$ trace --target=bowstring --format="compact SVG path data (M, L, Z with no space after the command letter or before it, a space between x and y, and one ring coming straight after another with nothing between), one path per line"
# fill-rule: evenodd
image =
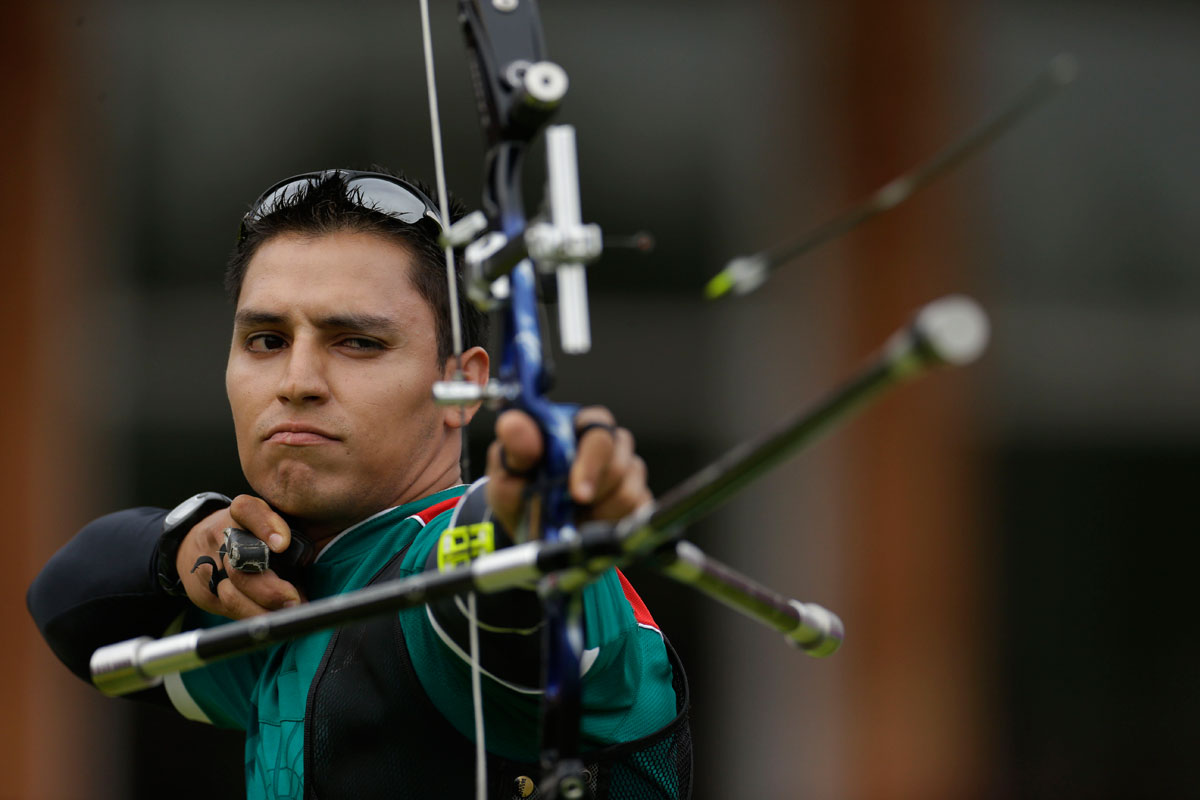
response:
M448 226L450 220L435 75L428 0L420 0L425 67L439 205L444 227ZM476 750L476 800L487 800L486 760L476 604L476 594L470 591L467 596L470 664ZM456 361L455 380L463 380L462 360L463 345L454 252L448 241L444 246L453 349ZM463 423L465 454L465 406L460 406Z

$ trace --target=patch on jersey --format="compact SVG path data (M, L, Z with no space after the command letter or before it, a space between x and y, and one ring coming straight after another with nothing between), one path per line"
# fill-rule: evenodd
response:
M429 507L409 517L419 519L423 525L427 524L444 511L454 508L458 503L461 498L455 497L440 502Z
M481 555L495 551L494 525L490 521L447 529L439 538L437 546L437 567L440 572L465 566Z
M618 569L617 574L624 593L633 610L635 619L640 626L649 628L661 634L661 630L652 617L647 607L623 573Z

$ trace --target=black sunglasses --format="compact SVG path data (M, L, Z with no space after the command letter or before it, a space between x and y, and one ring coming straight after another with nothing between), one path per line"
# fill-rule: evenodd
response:
M344 181L348 197L362 208L380 213L408 224L415 224L424 220L432 221L440 231L443 226L436 205L420 190L406 181L383 173L336 169L306 173L288 178L272 186L258 198L243 219L239 228L238 243L243 242L249 226L283 207L299 193L331 176L337 175Z

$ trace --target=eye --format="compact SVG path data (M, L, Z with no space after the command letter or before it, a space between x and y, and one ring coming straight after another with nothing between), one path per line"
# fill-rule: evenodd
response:
M350 350L363 351L382 350L385 346L380 342L376 340L364 337L353 336L339 340L338 345Z
M255 333L246 339L245 348L251 352L262 353L272 352L286 347L287 343L283 337L275 333Z

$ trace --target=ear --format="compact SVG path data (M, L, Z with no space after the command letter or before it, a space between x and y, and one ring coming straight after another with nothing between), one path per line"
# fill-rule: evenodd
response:
M482 387L489 381L490 360L488 354L482 347L476 346L464 352L461 360L463 376L468 381ZM446 425L451 428L460 428L469 423L482 404L480 403L464 407L450 406L445 409L444 420ZM450 380L454 376L459 361L453 356L446 361L443 371L443 380Z

